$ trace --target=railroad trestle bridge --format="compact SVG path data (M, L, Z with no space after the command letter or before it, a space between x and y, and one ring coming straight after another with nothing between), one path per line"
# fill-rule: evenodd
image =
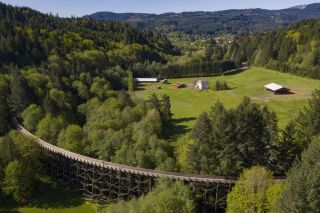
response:
M160 178L176 181L181 181L188 185L197 195L201 195L199 199L205 204L214 207L215 211L226 206L226 197L232 186L237 180L218 176L208 176L170 172L159 171L134 167L108 162L88 157L68 151L53 145L35 136L24 128L16 119L13 119L13 123L16 129L23 135L33 139L44 151L45 155L45 159L44 163L49 175L60 183L69 188L80 192L85 196L100 203L107 203L122 200L128 200L135 197L138 197L150 191L154 185L155 181Z

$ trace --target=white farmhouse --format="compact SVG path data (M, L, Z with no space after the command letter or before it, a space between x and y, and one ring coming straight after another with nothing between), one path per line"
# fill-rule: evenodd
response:
M209 85L207 81L199 80L198 80L196 84L196 89L200 90L209 89Z

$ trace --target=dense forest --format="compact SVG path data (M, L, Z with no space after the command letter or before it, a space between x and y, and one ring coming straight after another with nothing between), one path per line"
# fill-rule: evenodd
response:
M10 125L10 117L16 116L26 128L39 137L55 145L74 152L104 160L143 168L208 175L220 175L240 178L228 198L228 212L301 212L307 208L312 212L319 208L317 193L312 191L319 181L320 175L317 162L319 146L320 112L320 90L314 91L308 104L283 130L279 128L276 114L245 97L237 107L228 109L218 102L207 112L200 115L191 131L177 139L170 136L170 131L173 126L170 97L166 95L159 97L153 94L144 100L134 96L133 76L179 77L221 74L245 62L263 66L276 65L277 59L263 58L268 48L262 49L263 45L280 45L279 53L285 51L287 62L306 55L314 59L317 49L307 53L308 45L316 45L318 41L319 21L312 20L298 23L287 30L261 34L256 37L248 36L238 37L230 47L221 45L213 40L209 41L199 55L184 55L162 34L135 29L128 25L110 21L95 21L88 18L74 18L66 19L40 13L27 8L19 8L0 4L0 160L0 202L11 199L23 205L30 203L35 197L39 183L46 174L41 163L41 151L33 141L18 134ZM151 193L127 202L121 202L108 206L108 212L127 212L128 207L134 212L199 212L210 211L199 204L199 195L193 194L187 186L178 182L172 183L160 180ZM272 34L277 38L289 38L289 44L297 48L284 49L285 42L266 42ZM276 177L285 176L289 179L286 183L271 181ZM256 54L257 61L267 62L255 64L250 59ZM290 65L286 71L295 72ZM294 200L298 205L287 201Z
M320 20L305 20L297 23L286 29L278 30L261 34L255 36L247 35L236 37L229 50L229 52L226 57L235 60L236 64L247 63L254 66L263 66L274 69L295 74L320 79Z
M113 22L101 22L88 19L64 19L50 15L45 15L27 8L19 8L0 4L1 61L0 88L0 127L1 141L0 171L1 200L10 197L23 204L28 203L37 189L36 184L44 173L41 167L39 150L33 142L20 136L11 129L10 116L17 116L30 131L54 144L75 152L110 161L148 168L160 168L164 170L174 170L173 152L161 135L169 125L171 119L170 106L170 100L166 95L160 98L151 96L149 101L135 99L125 92L128 86L128 69L136 63L146 64L153 63L165 64L169 57L174 56L177 52L166 37L155 33L138 30L124 24Z
M174 154L174 145L167 139L172 117L170 98L166 95L159 97L153 95L147 100L139 99L124 91L130 88L130 74L134 76L160 76L164 77L220 74L224 71L234 68L234 62L212 57L213 51L208 57L188 58L189 62L185 65L175 59L180 53L164 35L135 29L126 24L109 21L95 21L88 18L72 18L66 19L40 13L27 8L21 8L0 4L0 56L1 60L0 89L0 153L0 192L2 200L12 199L23 204L30 203L38 189L37 185L45 174L41 164L41 152L32 141L21 136L10 127L10 116L16 116L28 130L53 144L74 152L109 161L146 168L173 171L178 171ZM174 73L169 72L174 69Z
M136 13L125 13L97 12L88 16L98 20L113 20L131 24L133 26L142 29L151 29L166 33L173 32L183 32L188 34L207 35L215 35L234 34L249 33L264 32L270 30L287 26L297 21L310 18L320 18L320 4L317 3L313 4L300 6L279 10L251 9L218 11L214 12L204 11L173 13L156 14Z

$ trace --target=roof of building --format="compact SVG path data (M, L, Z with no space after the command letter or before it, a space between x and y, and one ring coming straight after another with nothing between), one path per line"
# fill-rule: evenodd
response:
M208 81L198 80L197 83L206 84L208 84Z
M135 78L133 79L137 82L156 82L159 80L156 78Z
M264 87L273 91L276 91L280 89L284 89L285 87L281 85L275 83L271 83L264 86Z

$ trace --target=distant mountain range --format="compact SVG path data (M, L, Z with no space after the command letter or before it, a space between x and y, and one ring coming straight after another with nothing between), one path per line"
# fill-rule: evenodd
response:
M305 19L316 18L320 18L320 2L308 5L302 5L285 9L279 10L253 9L233 10L229 10L213 12L205 12L201 11L197 12L167 13L162 14L130 13L97 12L88 16L97 20L112 20L129 23L135 27L143 29L155 29L164 32L173 32L178 31L193 34L231 34L249 32L261 32L287 26L294 22Z

